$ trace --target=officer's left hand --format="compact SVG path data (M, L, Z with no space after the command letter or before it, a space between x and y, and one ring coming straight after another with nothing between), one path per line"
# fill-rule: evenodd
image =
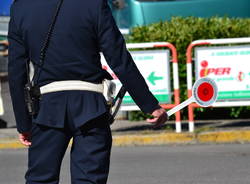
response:
M31 146L31 133L30 132L26 132L24 133L20 133L19 135L19 139L22 144L26 146Z

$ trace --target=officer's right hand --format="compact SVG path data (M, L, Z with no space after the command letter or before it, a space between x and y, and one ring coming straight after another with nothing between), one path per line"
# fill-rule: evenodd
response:
M19 135L19 139L22 144L26 146L31 146L31 133L29 132L25 132L27 133L20 133Z
M154 110L151 115L154 117L151 119L147 119L147 122L154 124L156 127L160 127L159 126L164 124L168 119L168 116L164 108L161 108Z

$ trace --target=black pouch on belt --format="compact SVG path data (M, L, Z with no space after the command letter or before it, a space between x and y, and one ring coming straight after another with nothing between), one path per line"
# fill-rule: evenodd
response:
M34 116L38 113L39 107L40 91L40 89L37 85L36 87L31 84L32 83L28 83L25 85L24 92L25 96L25 100L28 111L30 115Z

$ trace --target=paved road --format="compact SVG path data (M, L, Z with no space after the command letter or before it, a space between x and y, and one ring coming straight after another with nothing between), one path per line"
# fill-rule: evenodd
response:
M131 147L113 148L111 169L109 181L109 184L250 184L250 144L228 144L226 145L196 145L174 146L139 147ZM23 176L25 169L27 150L0 150L0 184L19 184L24 183ZM62 168L61 179L62 177L61 184L70 184L69 173L69 152L67 152Z

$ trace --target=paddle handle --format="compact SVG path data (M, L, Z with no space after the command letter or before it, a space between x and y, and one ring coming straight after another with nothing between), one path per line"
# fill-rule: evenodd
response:
M195 101L192 95L191 97L186 100L180 104L176 106L170 110L166 112L168 116L168 117L172 115L178 111L182 109L188 105Z

